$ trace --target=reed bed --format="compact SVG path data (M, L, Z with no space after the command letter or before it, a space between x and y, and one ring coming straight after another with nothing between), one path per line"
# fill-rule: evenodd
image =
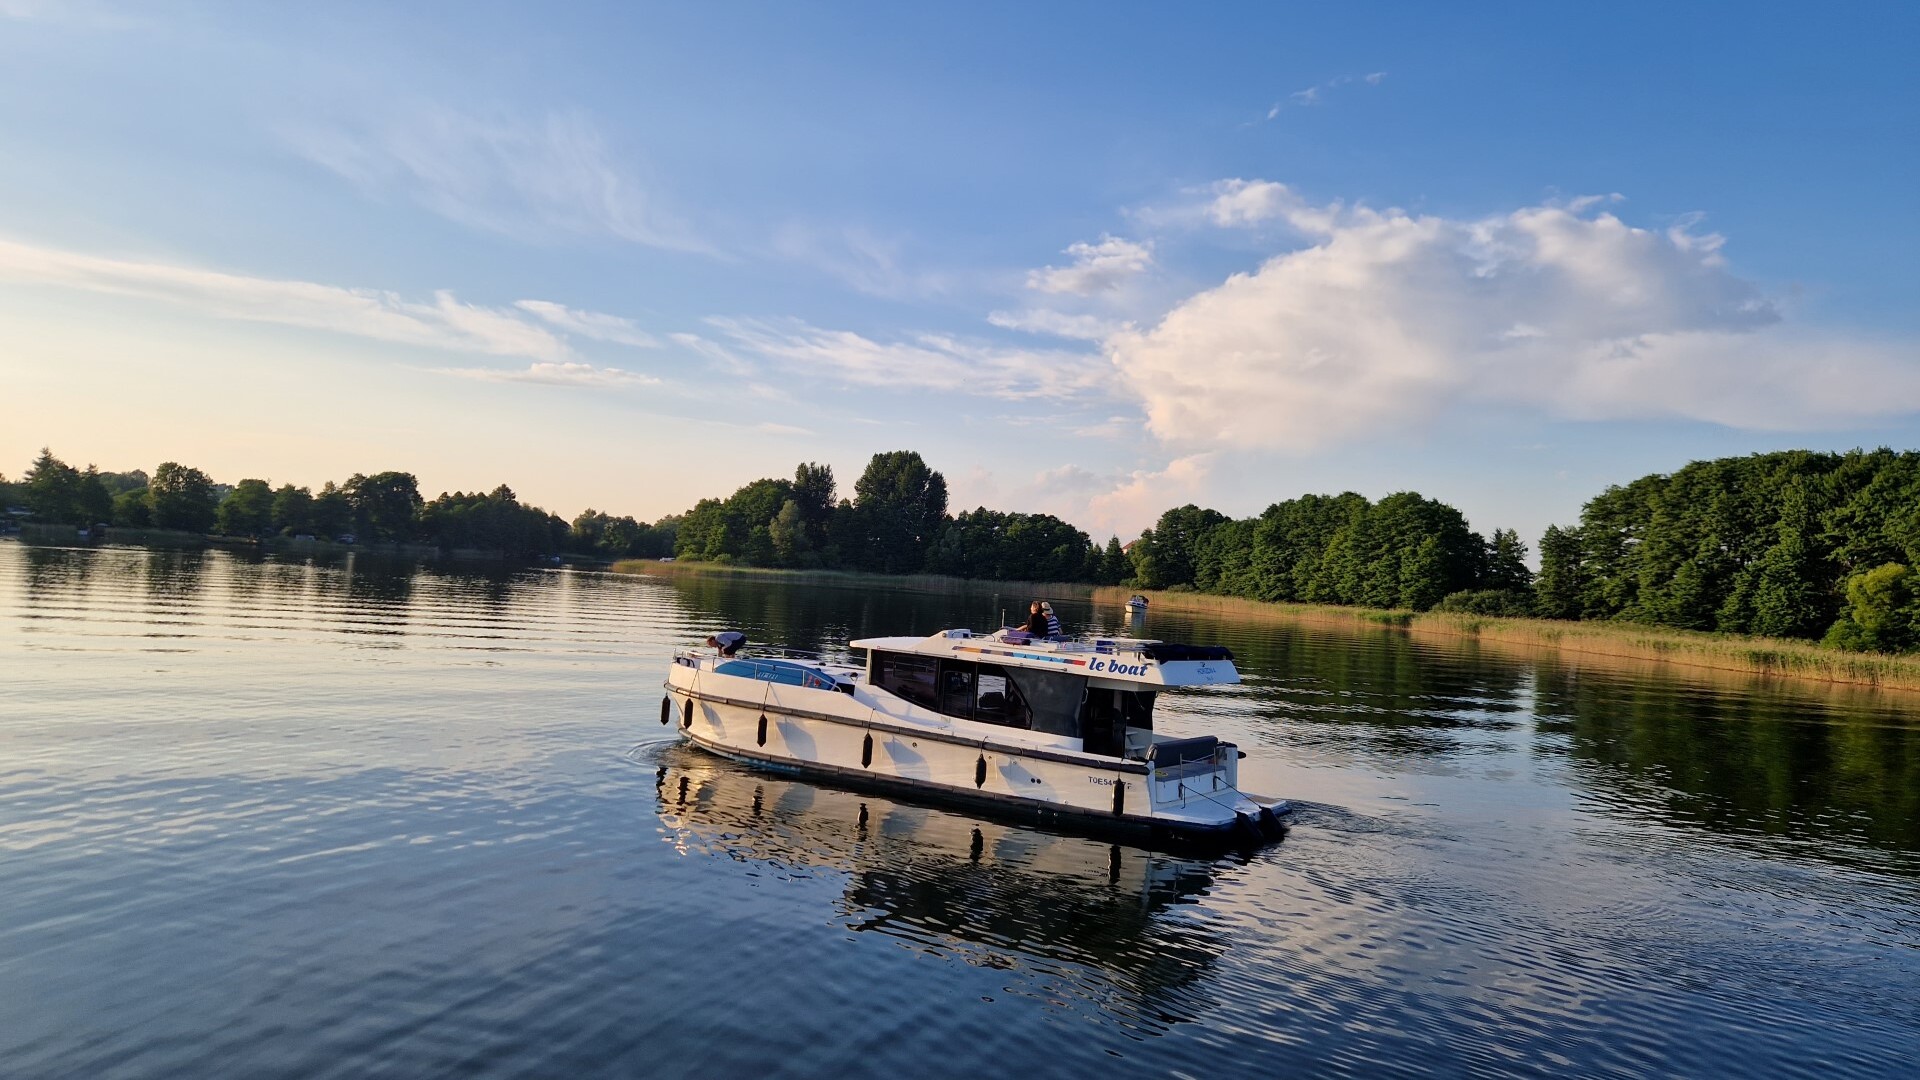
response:
M1430 612L1390 611L1338 606L1264 602L1245 598L1178 592L1147 592L1153 610L1225 614L1356 628L1383 626L1404 628L1415 636L1466 639L1536 651L1650 662L1754 675L1905 691L1920 691L1920 656L1896 656L1835 650L1804 641L1689 631L1620 622L1582 622ZM1095 603L1123 603L1133 591L1104 586L1093 591Z
M789 584L959 592L986 592L1017 593L1038 598L1089 598L1096 587L1082 583L1015 581L963 578L940 575L896 575L834 570L803 570L736 566L710 563L678 561L668 563L647 559L628 559L614 562L611 572L666 578L724 577L766 578Z

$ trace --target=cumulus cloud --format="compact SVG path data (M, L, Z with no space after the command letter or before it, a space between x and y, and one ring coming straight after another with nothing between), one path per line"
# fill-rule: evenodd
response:
M622 317L570 308L556 302L537 300L522 300L516 302L515 306L536 316L559 329L591 339L637 347L654 347L660 344L658 339L641 329L631 320Z
M1064 251L1075 260L1066 268L1049 266L1029 272L1027 283L1029 287L1039 291L1058 294L1089 295L1114 289L1151 266L1153 262L1151 242L1141 243L1103 234L1096 243L1075 243Z
M1167 508L1206 500L1203 492L1212 468L1213 453L1199 453L1174 459L1162 470L1135 470L1112 482L1108 489L1091 497L1087 504L1087 521L1091 535L1136 536L1155 521Z
M1677 417L1751 428L1820 428L1920 410L1920 356L1912 346L1874 343L1786 328L1776 304L1726 266L1720 238L1683 219L1664 231L1638 228L1583 203L1534 206L1477 221L1333 207L1291 221L1314 242L1184 300L1151 328L1124 330L1107 343L1114 363L1145 406L1150 431L1173 442L1305 450L1416 424L1463 400L1514 403L1579 418ZM1265 181L1230 181L1216 193L1231 221L1292 214L1304 203Z
M396 194L466 226L533 240L546 240L556 236L606 236L662 249L714 253L712 246L614 156L592 120L577 112L554 112L532 122L508 117L480 117L435 104L390 107L351 121L288 126L281 135L291 150L372 194Z
M580 362L560 362L556 363L535 363L524 369L515 370L475 367L433 369L435 373L492 382L530 383L563 386L608 387L628 385L653 385L659 382L657 378L612 367L602 367Z
M522 319L512 311L464 304L447 291L437 291L431 301L409 300L391 292L241 275L169 264L89 255L0 240L0 279L35 285L50 285L169 302L213 316L343 333L391 343L529 358L553 363L569 358L569 347L560 336Z
M1100 356L1059 350L1023 350L925 332L900 341L881 342L853 332L822 329L797 320L758 320L715 318L707 321L727 339L725 347L700 339L684 343L709 356L740 364L745 357L789 375L820 376L842 383L883 388L967 393L1010 399L1075 397L1102 386L1108 370Z
M1202 191L1210 197L1203 205L1202 212L1208 221L1223 228L1255 226L1279 219L1303 232L1324 233L1332 229L1339 216L1341 205L1337 202L1325 207L1313 207L1284 184L1272 181L1236 179L1221 180Z

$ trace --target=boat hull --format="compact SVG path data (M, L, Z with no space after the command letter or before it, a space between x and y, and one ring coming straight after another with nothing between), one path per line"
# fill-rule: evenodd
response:
M758 768L829 779L840 784L968 807L1001 820L1122 836L1137 841L1255 844L1278 838L1286 805L1257 803L1231 788L1231 773L1154 769L1147 763L998 741L954 726L925 727L907 709L895 716L849 694L761 683L676 665L661 703L661 721L699 748Z

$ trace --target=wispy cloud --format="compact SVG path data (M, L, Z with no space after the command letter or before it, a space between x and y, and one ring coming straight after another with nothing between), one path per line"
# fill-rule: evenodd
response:
M483 118L439 105L396 105L378 114L349 121L284 126L281 135L293 151L374 195L399 195L462 225L536 241L562 237L607 237L664 249L714 254L714 247L650 185L637 178L634 169L618 161L593 121L579 112L555 112L533 121L507 117Z
M1095 341L1102 340L1121 329L1124 324L1095 315L1066 313L1044 309L1034 309L1020 312L995 311L988 314L987 321L992 325L1006 329L1078 340Z
M295 280L263 278L155 262L88 255L0 240L0 278L27 284L52 285L167 302L218 317L337 332L385 342L557 362L569 358L570 349L561 337L521 318L511 310L464 304L448 291L435 292L431 301L409 300L389 291L341 287Z
M910 268L903 254L903 241L859 227L824 227L791 222L773 231L771 248L775 257L822 270L863 294L890 299L925 298L943 295L952 289L953 282L944 274Z
M1387 72L1379 71L1360 75L1350 74L1338 76L1321 83L1296 91L1273 103L1266 112L1264 119L1272 120L1278 117L1282 111L1290 107L1319 105L1328 94L1340 88L1356 84L1376 86L1386 79Z
M171 304L202 315L337 333L375 341L472 354L518 357L534 361L525 370L482 367L436 369L442 373L491 381L544 383L553 385L604 386L657 383L652 376L580 362L573 354L567 335L628 344L658 344L626 319L530 299L502 309L465 303L443 289L427 300L409 299L388 291L250 276L157 262L75 253L0 239L0 280L40 286L54 286Z
M1065 248L1065 253L1073 257L1073 262L1064 268L1049 266L1028 272L1027 287L1043 292L1084 296L1114 289L1149 268L1153 264L1152 242L1136 242L1104 234L1094 243L1079 242Z
M609 387L633 385L657 385L661 381L657 378L612 367L601 367L581 362L560 362L556 363L535 363L524 369L501 369L480 367L441 368L431 369L434 373L483 381L523 383L583 387Z
M716 318L707 321L728 340L717 354L735 363L748 361L788 376L820 377L846 384L898 390L929 390L1011 399L1066 398L1101 390L1109 368L1098 355L1058 350L1023 350L925 332L904 340L878 341L853 332L822 329L798 320L759 320ZM704 342L707 355L715 355L712 342Z
M564 331L595 340L643 348L657 347L660 343L657 338L641 329L631 319L600 313L573 309L552 301L520 300L515 306Z

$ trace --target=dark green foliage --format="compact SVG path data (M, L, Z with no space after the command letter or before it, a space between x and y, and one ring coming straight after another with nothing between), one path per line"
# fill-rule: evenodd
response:
M242 479L219 504L216 511L216 528L220 533L231 536L259 537L272 531L273 514L275 498L272 490L266 481L258 479Z
M629 516L614 517L589 508L576 518L570 530L569 549L610 559L627 558L658 558L673 554L677 518L665 518L655 525L642 524Z
M947 486L943 475L928 468L916 451L895 451L875 454L855 486L853 508L858 539L857 568L878 573L912 573L922 569L927 552L946 520Z
M314 498L307 488L286 484L274 492L270 510L270 526L272 532L288 536L314 535L315 531Z
M87 524L81 505L81 472L52 455L49 447L43 449L23 478L26 504L38 521L46 523Z
M388 471L369 476L352 475L341 488L352 510L354 528L362 541L405 542L412 540L424 505L415 477L411 473Z
M1865 574L1891 564L1911 566L1920 554L1920 454L1882 449L1841 454L1789 451L1692 463L1670 475L1652 475L1608 490L1586 504L1578 527L1549 529L1542 539L1542 570L1536 589L1541 613L1555 617L1614 618L1682 628L1800 638L1816 638L1831 627L1830 642L1860 639L1883 651L1900 638L1898 629L1870 633L1853 618L1849 588Z
M213 484L208 475L198 469L171 462L164 462L156 468L147 490L146 498L152 527L206 534L214 527L216 514L216 503Z
M1131 578L1132 566L1117 536L1112 536L1102 554L1098 575L1093 579L1096 583L1104 585L1119 585Z
M134 528L149 528L152 523L151 510L145 487L121 492L113 501L110 522L115 526Z
M353 507L347 492L328 480L313 500L310 520L315 536L327 539L334 539L351 531L353 527Z
M1577 619L1582 616L1584 600L1588 587L1582 561L1581 538L1579 530L1548 526L1541 540L1541 569L1534 583L1536 613L1543 617L1559 619Z
M538 508L519 503L513 491L503 484L489 493L444 493L422 507L417 529L420 538L447 551L469 550L499 552L514 558L531 558L557 554L564 548L570 531L565 521Z
M926 572L964 577L1000 580L1083 581L1091 556L1097 553L1086 534L1052 515L1007 513L982 508L959 515L944 526L925 558Z

